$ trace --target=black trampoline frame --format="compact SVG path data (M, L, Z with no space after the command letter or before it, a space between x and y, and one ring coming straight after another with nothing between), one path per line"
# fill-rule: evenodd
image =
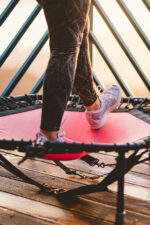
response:
M67 190L58 190L54 188L50 188L30 178L23 173L17 168L13 165L0 153L0 165L9 171L22 179L26 182L35 185L41 189L41 190L50 192L57 195L57 197L61 198L72 197L78 195L86 194L94 192L106 191L108 190L107 186L117 180L118 184L116 211L116 220L115 224L120 225L124 224L125 211L124 208L124 176L133 166L146 161L150 159L150 135L140 140L136 141L132 143L127 143L119 145L115 144L96 144L74 143L54 143L48 141L44 143L38 144L34 141L12 140L0 140L0 148L3 149L12 151L16 149L20 152L24 152L25 156L21 162L25 160L29 157L36 157L40 158L49 153L54 153L56 154L69 152L72 153L85 151L90 152L98 152L102 151L106 152L110 152L114 151L118 153L117 161L116 166L102 181L97 184L84 186L74 189L66 191ZM31 110L41 108L42 102L42 95L37 95L29 95L14 97L0 98L0 116L3 116L12 114ZM122 98L121 104L116 111L127 111L144 120L145 122L150 123L150 99L146 98ZM77 95L74 95L69 98L67 110L76 111L84 111L84 108L80 99ZM68 169L70 168L65 167L60 161L54 162L68 173L75 172ZM126 152L130 151L131 155L127 158L125 156ZM141 158L145 153L149 153L149 154L146 158L142 159Z

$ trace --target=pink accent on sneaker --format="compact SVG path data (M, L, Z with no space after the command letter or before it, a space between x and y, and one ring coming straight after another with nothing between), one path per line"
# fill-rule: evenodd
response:
M101 104L100 108L96 110L92 111L86 111L85 114L86 118L90 125L91 129L98 129L104 126L107 121L108 114L112 111L119 106L121 99L121 92L120 88L116 85L112 85L111 87L103 91L103 92L99 97Z

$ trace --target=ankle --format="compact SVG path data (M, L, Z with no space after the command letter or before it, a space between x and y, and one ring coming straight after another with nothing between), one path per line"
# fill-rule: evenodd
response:
M85 109L88 111L93 111L98 109L99 107L100 109L101 103L99 98L97 98L97 99L93 104L89 106L85 106Z
M42 130L41 128L40 132L44 134L48 140L53 141L55 141L57 139L58 135L58 131L52 131Z

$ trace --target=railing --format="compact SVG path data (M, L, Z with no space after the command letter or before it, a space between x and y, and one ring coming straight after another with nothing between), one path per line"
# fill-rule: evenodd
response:
M133 96L132 92L118 72L113 64L107 55L102 46L99 42L93 31L93 9L95 8L111 32L121 48L143 82L148 90L150 90L150 82L148 78L138 63L130 50L111 21L98 0L92 0L92 3L90 13L91 26L90 35L90 42L91 40L90 49L91 59L93 62L93 46L95 46L99 53L114 76L119 85L120 85L126 96ZM21 67L12 79L1 95L2 96L7 96L11 94L14 89L36 57L48 39L48 32L46 31L39 41ZM39 13L40 11L40 7L41 6L37 5L10 43L1 55L0 58L0 66L2 66L18 43L30 26ZM145 45L148 50L150 49L150 41L130 11L123 0L113 0L116 1L126 16ZM19 0L11 0L4 10L0 16L0 26L2 26L5 21L16 6L19 2ZM37 93L40 89L42 85L44 74L42 74L40 78L30 92L31 93ZM94 80L96 85L100 85L102 89L104 89L97 76L94 72ZM141 0L149 11L150 5L148 0Z

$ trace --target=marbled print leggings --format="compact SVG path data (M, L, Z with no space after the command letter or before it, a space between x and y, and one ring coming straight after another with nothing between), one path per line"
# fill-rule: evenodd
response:
M94 89L93 84L93 80L91 66L90 62L89 53L88 32L89 34L88 17L91 0L43 0L43 8L46 19L48 26L49 33L50 39L50 51L51 49L50 59L46 70L46 74L44 79L43 94L43 105L42 110L41 129L51 131L55 131L59 130L63 114L66 108L66 106L72 87L74 87L75 91L81 98L85 106L89 106L95 102L97 98L97 95ZM38 2L41 0L37 0Z

